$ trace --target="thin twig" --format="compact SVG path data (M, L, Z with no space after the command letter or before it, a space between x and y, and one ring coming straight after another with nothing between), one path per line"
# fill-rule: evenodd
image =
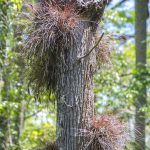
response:
M116 8L121 6L119 5L121 5L128 0L123 0L119 2L116 4L116 5L111 8L111 9L115 9Z
M82 56L78 56L78 60L80 60L88 56L89 56L89 55L98 45L102 39L104 35L104 33L102 33L102 34L98 41L95 45L89 52Z
M42 111L40 110L30 115L25 117L25 120L35 116L36 115Z

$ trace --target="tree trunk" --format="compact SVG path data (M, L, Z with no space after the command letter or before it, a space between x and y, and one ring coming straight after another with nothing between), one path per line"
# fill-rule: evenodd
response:
M89 51L89 49L93 47L95 42L94 43L93 34L90 28L91 27L85 27L82 33L78 36L79 48L73 47L69 50L64 51L64 52L63 56L67 56L66 57L64 64L59 64L60 72L58 79L59 79L57 84L58 86L58 98L59 96L57 103L57 143L60 150L83 150L85 147L87 143L87 139L84 138L86 137L76 136L76 134L80 134L81 129L85 129L89 127L89 122L94 112L94 106L93 83L93 75L95 71L96 65L96 54L94 50L87 58L80 59L79 62L74 65L73 63L75 62L78 56L82 54L83 55ZM65 70L67 64L68 71L66 68ZM73 68L72 69L69 70L69 68Z
M136 51L136 65L138 73L141 69L146 69L146 48L147 46L146 41L147 33L146 28L147 28L146 24L148 12L148 0L135 0L135 11L136 15L135 24L135 33ZM145 125L146 127L145 120L145 112L141 112L141 110L139 110L147 104L146 99L146 84L145 86L141 80L142 84L143 84L141 89L139 89L138 94L135 101L136 110L135 121L135 137L137 145L136 150L145 150ZM143 78L142 76L142 80L146 80Z
M96 54L98 50L95 50L97 46L97 40L95 36L97 25L101 18L106 4L108 0L103 0L91 1L85 0L81 1L77 0L56 0L52 1L48 0L41 0L40 7L38 11L43 13L34 13L39 17L36 17L35 22L44 22L40 18L44 18L45 24L41 25L37 24L36 28L41 30L39 37L43 34L42 42L43 41L42 48L47 52L45 56L41 53L43 61L42 62L42 68L45 72L45 76L42 70L40 73L44 79L40 81L41 77L37 79L42 86L46 86L47 90L49 90L56 93L57 101L57 145L60 150L83 150L89 141L88 137L82 136L76 136L81 134L80 130L89 129L91 120L94 112L94 105L93 82L93 76L96 69ZM48 35L48 41L44 38L47 33ZM44 30L48 27L49 25L49 30ZM34 40L32 44L35 45ZM32 49L29 53L32 53ZM50 18L48 22L46 21ZM43 17L44 13L45 17ZM29 39L33 37L31 36ZM37 59L39 59L36 55Z

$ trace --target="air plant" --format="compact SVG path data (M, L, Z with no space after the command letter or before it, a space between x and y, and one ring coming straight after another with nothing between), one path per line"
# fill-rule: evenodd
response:
M90 124L88 129L81 129L79 133L78 132L78 136L84 136L88 138L86 139L89 139L85 146L85 150L92 150L90 149L99 150L123 150L130 138L129 133L128 127L126 123L121 122L119 118L116 116L114 115L102 114L100 115L96 115L91 119Z
M56 62L61 60L63 58L59 55L61 55L61 51L65 50L63 49L68 49L75 44L77 34L79 33L80 28L78 27L79 19L78 14L75 12L74 7L66 4L63 8L60 7L56 4L54 5L45 1L34 6L30 6L31 12L31 16L30 14L29 21L31 22L31 26L28 29L28 37L25 43L24 52L26 58L27 58L29 66L29 78L32 83L34 83L34 88L37 94L40 91L45 90L45 88L49 91L55 91L56 81L56 74L58 70L56 72Z

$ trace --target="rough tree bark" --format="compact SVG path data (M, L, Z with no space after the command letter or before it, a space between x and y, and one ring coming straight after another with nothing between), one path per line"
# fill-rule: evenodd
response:
M89 141L86 137L76 136L81 130L79 129L85 129L89 127L89 122L94 112L94 106L93 83L93 77L96 67L96 51L94 50L88 55L82 59L78 59L78 56L81 56L89 52L90 49L94 47L95 43L94 35L94 31L92 29L92 24L88 22L84 22L83 27L82 25L83 30L77 34L77 40L78 46L72 46L72 48L68 50L63 50L61 56L63 56L64 63L56 64L60 71L58 75L57 90L58 88L57 95L58 93L57 106L57 143L59 150L84 150L86 146Z
M135 11L136 15L135 22L135 33L136 51L136 66L138 71L140 71L142 69L146 69L146 48L147 46L146 41L147 33L146 29L147 29L146 23L148 16L148 0L135 0ZM136 150L145 150L145 126L146 128L145 119L145 112L141 112L140 109L147 104L146 99L146 85L143 84L141 89L137 92L139 93L136 98L135 103L136 108L135 123L135 132L136 130L135 137L137 145ZM145 80L143 76L142 80ZM140 81L140 82L144 83L141 81ZM140 137L140 141L139 139ZM140 132L137 132L138 131Z
M59 98L57 102L57 139L58 147L62 150L78 150L76 149L82 150L87 142L80 138L82 137L78 137L74 136L80 131L77 129L86 129L88 126L90 119L92 116L94 112L94 108L93 81L93 74L95 70L96 66L96 55L94 51L91 54L88 58L81 60L82 61L71 70L67 72L63 71L65 67L63 63L60 67L61 72L58 83L59 91ZM94 46L94 42L92 38L92 34L89 28L85 29L83 35L79 40L81 41L80 45L81 49L72 48L66 55L66 63L68 65L68 69L72 67L72 64L79 54L83 54L87 52L90 48L90 47Z

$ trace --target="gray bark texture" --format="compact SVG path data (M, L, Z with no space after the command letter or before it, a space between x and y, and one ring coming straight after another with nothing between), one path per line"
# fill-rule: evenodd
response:
M58 83L58 87L59 91L58 92L59 97L57 101L57 143L60 150L83 150L87 143L87 139L84 138L86 137L77 136L75 135L80 134L80 129L85 129L89 127L89 123L90 119L93 115L94 111L94 106L93 83L93 75L95 71L96 67L96 54L94 50L87 58L81 59L78 63L74 65L73 63L77 58L79 55L83 55L89 51L94 45L93 33L91 31L90 27L88 27L82 31L84 32L78 37L79 43L79 49L78 49L74 47L68 51L64 52L63 56L67 55L66 56L66 59L64 64L60 64L60 71ZM73 64L74 66L72 70L65 71L66 66L67 64L67 68L72 68Z
M62 50L61 51L59 58L62 58L63 61L59 61L56 65L59 71L57 78L57 93L56 91L58 97L57 102L57 145L59 150L85 150L90 140L87 136L81 135L81 131L83 134L83 130L90 129L90 122L92 117L94 113L94 105L93 82L93 76L96 70L96 51L94 47L96 43L95 38L95 34L97 26L96 23L97 19L102 17L103 12L104 8L103 10L101 10L99 15L95 14L96 15L92 14L94 11L90 10L88 12L87 18L83 18L88 21L80 23L80 30L76 32L75 38L75 44L71 39L67 42L73 43L68 50L67 48ZM90 20L96 20L94 25ZM93 49L89 54L89 52L93 47ZM91 19L89 20L89 15ZM90 11L91 11L91 15L90 16Z
M142 69L146 69L146 52L147 46L146 42L147 32L147 27L146 23L148 15L148 0L135 0L135 11L136 15L135 22L135 33L136 51L136 62L137 70L139 71ZM136 108L135 123L135 137L137 145L136 150L145 150L145 126L146 128L145 119L145 112L141 112L140 109L147 104L146 97L146 85L143 84L142 89L140 89L136 98L135 103ZM143 80L145 80L144 78Z

